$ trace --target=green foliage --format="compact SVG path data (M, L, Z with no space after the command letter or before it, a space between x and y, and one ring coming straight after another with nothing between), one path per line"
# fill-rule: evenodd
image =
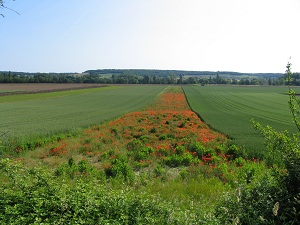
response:
M186 151L185 147L181 145L179 147L178 145L175 149L175 153L178 155L183 155Z
M83 175L96 178L100 180L104 180L104 174L102 174L93 166L88 162L85 160L80 160L77 164L75 163L73 158L70 158L68 162L69 163L64 163L60 165L56 168L54 172L55 176L62 177L70 178L73 179L76 177L82 176Z
M126 157L125 157L119 156L121 157L116 158L111 161L111 165L104 169L107 177L111 177L116 178L114 177L123 178L127 181L131 182L133 181L135 176L132 168L128 164Z
M241 148L236 145L231 143L227 146L226 147L225 152L223 152L227 155L229 159L233 160L239 157L245 157L245 153L244 152Z
M246 160L241 157L239 157L235 159L234 162L237 166L243 166L246 161L244 161Z
M59 178L57 179L43 169L26 169L20 164L14 165L7 159L0 160L0 167L1 173L6 175L6 179L0 186L0 224L183 224L186 220L193 224L196 220L191 216L185 217L183 213L178 210L171 204L156 196L150 196L143 194L136 194L127 189L119 191L110 190L103 186L96 180L92 179L76 179L70 183Z
M63 139L73 137L71 136L76 136L77 131L73 130L75 131L63 134L54 134L50 136L47 137L43 136L31 137L25 140L19 140L15 141L9 140L10 146L4 146L4 149L9 149L16 153L20 153L33 150L39 147L45 146L47 144L63 140Z
M133 151L139 151L142 147L143 149L144 145L141 140L136 139L132 139L134 140L129 141L127 145L127 149Z
M194 163L199 162L199 160L195 158L189 153L184 153L186 154L180 155L174 154L170 156L167 156L164 160L165 164L171 167L188 166Z
M266 171L266 168L264 164L251 161L239 160L239 158L237 158L239 163L243 163L242 164L241 168L237 171L237 180L242 184L250 184L254 179L258 179L262 176L263 176ZM236 161L235 159L235 163L237 163Z
M279 176L280 172L275 169L258 178L257 178L247 185L239 187L234 194L225 194L223 201L220 205L216 207L216 217L224 224L232 222L234 219L238 218L241 224L299 224L300 220L299 206L300 198L299 194L291 198L291 193L286 188L286 184L281 181Z
M273 164L281 164L282 162L282 153L284 152L286 153L292 151L298 146L298 136L297 134L291 135L290 134L287 130L282 132L279 132L269 126L264 127L259 123L252 120L254 128L260 132L265 138L266 148L267 152L266 157L267 162L272 165Z
M156 177L159 177L163 175L166 171L161 165L157 165L157 166L153 171Z
M277 181L269 174L257 181L250 186L243 187L239 187L234 194L225 194L224 197L223 203L216 207L216 217L220 220L222 224L233 224L233 220L239 220L241 224L287 224L285 223L274 223L278 218L274 216L272 210L277 200L276 196L270 194L274 194L281 190L279 189Z
M154 152L154 149L152 147L148 146L147 147L143 147L140 149L134 152L134 160L138 161L140 160L144 160L148 158L150 156L148 155Z
M166 134L162 134L157 138L160 140L164 140L168 139L168 136Z
M210 156L214 154L214 151L210 148L208 148L204 146L199 142L195 142L195 143L190 144L188 148L190 152L195 152L199 159L201 159L203 156L210 155Z
M170 151L166 149L161 147L161 149L160 147L157 151L157 154L163 156L167 156L171 155L171 152Z
M148 131L151 133L156 133L157 131L158 130L154 127L153 127Z

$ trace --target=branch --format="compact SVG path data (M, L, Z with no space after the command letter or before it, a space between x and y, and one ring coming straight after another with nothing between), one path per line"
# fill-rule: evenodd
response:
M0 8L7 9L16 13L19 15L20 15L18 12L12 9L5 6L2 0L0 2ZM0 15L3 17L6 17L1 13Z

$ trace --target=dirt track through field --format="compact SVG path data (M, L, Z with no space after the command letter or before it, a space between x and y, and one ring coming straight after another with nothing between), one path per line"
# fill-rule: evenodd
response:
M5 84L1 83L3 84L0 84L0 95L25 94L23 93L40 93L47 92L60 91L67 90L80 89L89 88L102 87L107 85L99 84L70 84L50 83L36 83L16 84L18 83Z

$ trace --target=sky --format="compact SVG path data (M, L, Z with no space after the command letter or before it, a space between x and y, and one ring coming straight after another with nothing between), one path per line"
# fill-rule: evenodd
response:
M300 72L300 0L83 0L14 0L5 0L6 6L18 12L6 9L0 9L0 14L4 14L4 18L0 17L0 71L47 72L82 72L92 69L154 69L206 71L231 71L247 73L284 73L288 62L292 63L292 72Z

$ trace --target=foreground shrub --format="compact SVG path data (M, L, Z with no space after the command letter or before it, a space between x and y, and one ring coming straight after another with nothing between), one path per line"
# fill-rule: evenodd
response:
M186 153L182 155L179 155L176 154L169 156L164 159L165 164L171 167L188 166L194 163L200 162L199 161L198 159L193 157L190 153Z
M107 177L119 178L123 178L127 181L132 182L134 179L134 173L132 168L128 164L127 158L123 156L119 156L119 157L114 159L111 161L111 165L106 167L105 169L105 173Z
M69 178L73 179L77 176L83 175L91 177L92 176L100 180L106 179L105 178L103 173L102 173L89 163L85 160L81 160L76 164L73 159L74 158L70 158L68 162L69 163L63 163L56 168L54 172L55 177L56 176L60 176Z
M286 187L282 185L281 181L277 179L277 175L274 175L275 171L273 171L258 179L251 184L246 186L239 187L234 194L225 194L223 201L216 209L216 217L224 224L233 223L233 221L238 220L242 224L299 224L299 211L300 195L296 196L292 198Z
M56 178L46 171L42 169L26 169L20 164L14 165L7 159L0 160L0 170L6 177L0 186L0 224L183 224L186 222L190 224L196 224L200 222L199 215L192 212L181 211L175 208L172 204L167 202L156 196L150 196L142 193L140 194L133 193L128 189L117 191L109 189L99 183L96 179L80 177L77 179L71 180ZM207 218L211 220L214 218Z
M200 160L203 157L201 156L211 155L215 152L212 149L204 147L201 142L196 142L191 144L190 144L189 148L190 152L196 153L196 154Z

